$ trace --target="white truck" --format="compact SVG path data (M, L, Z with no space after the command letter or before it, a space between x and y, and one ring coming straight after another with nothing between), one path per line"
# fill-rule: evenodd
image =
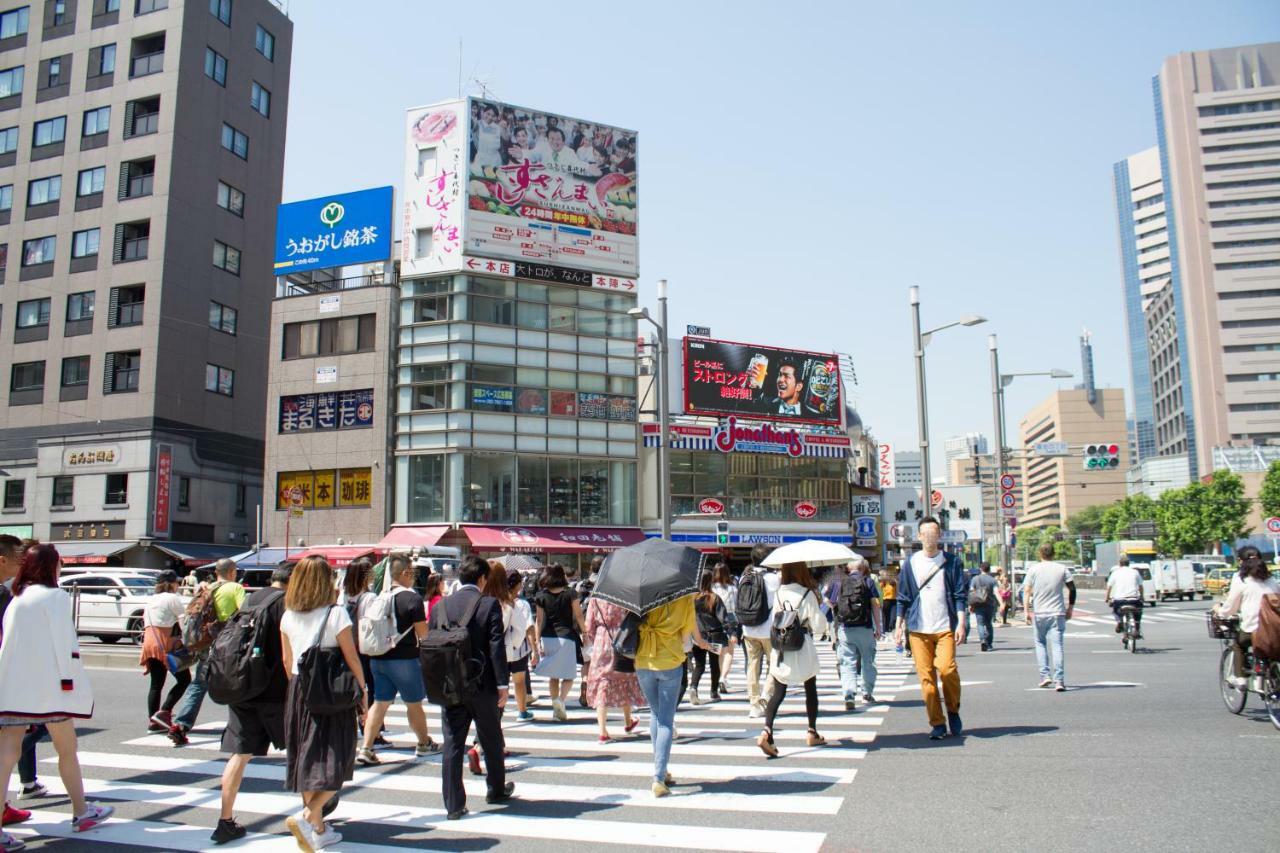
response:
M1157 597L1162 601L1174 598L1181 600L1193 600L1198 596L1204 596L1204 579L1202 574L1196 572L1192 560L1180 559L1158 559L1151 562L1152 578Z

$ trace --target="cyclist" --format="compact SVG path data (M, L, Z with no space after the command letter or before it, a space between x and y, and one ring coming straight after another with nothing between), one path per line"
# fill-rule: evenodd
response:
M1244 659L1245 653L1252 643L1252 635L1259 625L1259 613L1265 596L1269 594L1280 594L1280 583L1271 578L1267 565L1259 550L1253 546L1245 546L1239 550L1237 556L1240 567L1239 575L1242 581L1215 610L1219 618L1228 618L1238 613L1240 618L1239 631L1233 646L1232 664L1235 679L1234 686L1238 688L1245 686Z
M1142 594L1142 577L1138 570L1130 566L1128 557L1122 557L1118 566L1111 571L1107 579L1106 592L1106 600L1113 609L1116 624L1115 633L1123 633L1123 617L1121 608L1128 606L1136 608L1134 616L1138 639L1142 638L1141 631L1142 609L1143 605Z

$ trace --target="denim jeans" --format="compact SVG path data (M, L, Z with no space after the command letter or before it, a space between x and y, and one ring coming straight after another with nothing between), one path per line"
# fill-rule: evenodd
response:
M994 628L995 604L977 608L974 614L977 618L980 643L983 648L992 648L994 641Z
M206 675L207 665L207 655L200 658L199 662L190 670L193 674L191 682L182 696L173 717L173 724L182 726L188 730L193 728L207 693Z
M858 694L873 694L876 682L877 672L875 661L876 647L873 629L869 627L840 625L838 629L838 653L840 665L839 669L843 693L846 699L854 698Z
M650 708L650 736L654 752L654 779L660 782L665 781L673 739L673 729L680 689L682 665L665 670L654 670L637 668L636 673L643 693Z
M48 731L46 725L37 725L24 735L21 745L21 750L18 765L20 780L23 785L29 785L37 781L36 754L35 750L38 742L42 739L48 737Z
M1041 678L1046 679L1050 678L1050 654L1052 654L1054 666L1052 680L1058 683L1064 683L1064 671L1063 648L1066 616L1034 616L1034 623L1036 656Z

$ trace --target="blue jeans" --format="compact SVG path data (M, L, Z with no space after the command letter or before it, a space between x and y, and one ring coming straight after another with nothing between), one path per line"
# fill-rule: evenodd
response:
M418 659L395 659L371 658L371 670L374 676L374 702L393 702L398 692L405 704L420 704L426 697L421 665Z
M192 670L193 676L178 705L173 717L173 725L180 725L189 731L194 726L207 692L206 676L207 664L207 655L200 659Z
M23 785L29 785L37 781L36 756L35 750L38 742L42 739L48 737L48 731L46 725L37 725L23 736L18 765L20 780Z
M667 670L653 670L637 668L636 673L643 693L650 708L650 736L654 751L654 777L657 782L665 781L673 739L673 730L681 684L681 677L684 667L678 666Z
M1034 616L1034 623L1036 656L1041 678L1046 679L1050 678L1050 652L1054 659L1053 682L1064 683L1064 666L1063 651L1066 616L1059 616ZM1051 643L1052 649L1048 648Z
M994 618L996 610L994 605L977 608L974 613L977 619L980 642L983 648L992 648L994 641Z
M840 625L838 631L838 652L840 665L839 669L843 693L846 699L853 699L858 693L873 694L876 682L877 672L875 663L876 649L874 634L871 627Z

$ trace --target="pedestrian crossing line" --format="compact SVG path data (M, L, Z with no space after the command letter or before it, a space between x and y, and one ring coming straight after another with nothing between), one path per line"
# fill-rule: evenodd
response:
M519 799L523 802L577 803L663 809L668 808L720 811L837 814L844 797L795 794L748 794L673 790L673 796L659 800L646 789L608 788L553 784L541 784L521 781L519 785ZM82 766L144 772L167 772L219 777L224 766L222 761L180 759L149 756L124 756L107 753L91 753L80 757ZM355 790L409 792L438 795L442 793L442 783L438 772L421 775L357 769L351 782L344 786L344 792ZM283 784L286 769L279 763L251 763L246 768L245 777ZM483 798L488 791L483 779L466 774L464 784L469 796Z
M760 725L748 730L743 728L733 729L697 727L686 725L677 719L676 729L678 734L677 745L684 745L690 737L735 741L755 738L760 730ZM820 732L831 742L846 740L857 743L870 743L876 738L876 732L865 730L831 729L820 725ZM801 719L794 719L789 721L775 720L775 739L805 740L806 734L804 728L786 730L786 723L799 724ZM608 746L638 742L649 744L647 725L643 729L645 736L639 736L640 728L633 736L621 735L612 744L602 745L595 739L595 729L591 729L592 738L580 742L602 746ZM412 745L416 743L416 735L410 731L383 735L393 743ZM557 728L545 730L545 734L580 734L584 732L564 732L562 723ZM509 732L503 732L508 744L514 741Z
M1178 612L1165 612L1160 614L1159 618L1163 619L1167 618L1184 620L1188 621L1203 622L1205 617L1207 610L1194 613ZM1144 619L1149 617L1144 615Z
M344 799L334 817L356 824L414 828L470 835L488 835L572 842L601 843L734 851L819 851L825 839L825 833L718 826L667 824L593 819L584 817L562 818L511 814L505 809L472 813L465 821L448 821L445 809L376 803ZM219 788L195 788L134 782L120 782L85 778L85 794L101 799L162 804L170 808L193 808L217 812L221 808ZM240 791L235 805L239 813L282 816L295 813L301 805L298 795Z
M675 722L680 734L732 737L742 737L741 728L746 727L750 728L752 723L745 715L714 717L698 714L678 715ZM598 723L594 720L576 720L571 717L569 722L533 721L503 724L503 732L508 735L513 732L530 733L561 733L598 735ZM863 716L837 719L832 722L840 726L852 725L866 727L877 727L883 725L883 718ZM398 719L387 717L386 722L388 727L399 729L409 729L408 719ZM614 719L610 725L613 737L620 739L628 737L622 730L620 719ZM635 731L647 733L649 718L648 714L636 714L640 722Z

